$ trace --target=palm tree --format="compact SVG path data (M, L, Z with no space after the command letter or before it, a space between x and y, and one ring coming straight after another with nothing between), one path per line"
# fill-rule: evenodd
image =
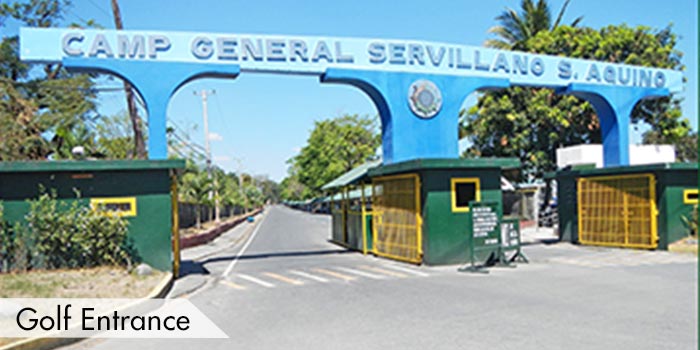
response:
M202 220L201 215L201 210L202 206L211 204L209 197L209 191L212 189L213 183L205 171L201 171L199 172L191 172L185 173L182 177L180 187L180 196L182 201L195 204L196 208L196 228L200 229Z
M526 42L540 31L547 30L554 30L559 26L570 0L565 1L553 24L550 9L546 0L537 0L536 4L531 0L522 0L520 13L510 8L506 8L496 19L500 24L489 29L489 33L495 34L498 38L494 39L490 39L485 42L485 46L501 49L526 51ZM582 16L575 19L571 24L574 28L583 18Z

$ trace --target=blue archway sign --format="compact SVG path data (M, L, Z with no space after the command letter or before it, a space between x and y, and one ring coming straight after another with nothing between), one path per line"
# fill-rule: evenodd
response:
M560 93L571 94L590 101L597 111L601 124L605 166L629 165L629 127L632 108L642 99L667 95L683 90L683 75L679 71L507 51L460 45L410 40L370 39L272 35L139 31L89 30L66 28L20 28L20 52L22 60L40 62L60 62L68 69L106 72L120 76L136 88L145 101L149 120L148 150L151 159L167 158L166 112L169 99L182 84L200 77L234 77L249 72L270 72L284 74L318 75L321 82L350 84L363 90L377 106L382 123L384 164L419 158L458 158L458 112L465 98L473 91L520 85L554 88Z

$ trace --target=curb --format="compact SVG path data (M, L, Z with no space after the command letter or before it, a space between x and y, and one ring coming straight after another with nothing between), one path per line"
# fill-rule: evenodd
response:
M49 350L57 347L70 345L89 338L29 338L13 343L8 344L4 346L0 346L0 350ZM168 293L172 287L174 280L172 273L168 272L166 276L161 281L147 296L140 300L164 298Z
M246 220L246 217L258 215L263 209L257 209L231 221L226 221L215 227L204 231L203 233L180 238L180 249L185 249L211 242L222 234Z

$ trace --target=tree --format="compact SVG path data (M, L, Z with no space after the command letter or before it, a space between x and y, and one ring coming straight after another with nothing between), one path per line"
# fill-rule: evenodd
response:
M461 135L466 137L473 143L463 156L501 156L518 157L525 165L524 177L539 176L556 168L554 161L557 148L576 144L601 142L600 127L596 112L590 104L571 96L558 95L551 89L523 87L514 87L504 90L484 93L480 96L476 106L461 112ZM611 25L598 30L584 27L560 26L551 31L543 30L526 41L525 48L530 52L565 56L603 61L682 70L683 66L680 61L682 54L675 47L677 39L670 26L659 31L643 26L633 27ZM687 119L682 118L679 99L669 97L640 102L636 105L631 116L632 123L642 122L650 126L650 131L644 135L644 142L653 141L677 145L688 136L691 129Z
M698 133L690 131L685 135L679 137L674 135L673 138L678 140L675 143L676 159L682 162L698 163ZM668 135L660 134L658 131L650 130L643 135L643 144L668 144Z
M265 201L269 200L273 203L279 202L281 198L281 192L280 185L276 182L268 178L267 176L260 175L255 177L255 182L257 183L260 190Z
M381 141L376 126L375 118L361 117L357 115L347 115L337 118L317 121L307 141L307 145L303 147L298 155L290 159L290 177L295 178L282 183L291 184L302 184L307 190L303 191L304 198L320 195L322 186L342 174L364 163L369 157L373 156ZM289 193L288 189L282 192Z
M56 150L54 146L64 144L61 139L70 131L88 127L84 124L95 107L93 100L95 96L90 76L83 74L70 74L59 64L27 64L19 60L19 48L17 36L5 36L0 44L0 141L0 161L35 159L44 159ZM4 3L0 5L0 27L10 18L28 26L41 27L51 27L60 23L66 10L71 5L69 0L32 0L25 2ZM88 20L87 25L95 24ZM47 135L53 135L52 139Z
M103 157L99 153L95 144L94 135L90 129L85 124L79 124L71 128L64 126L57 127L52 141L53 145L53 152L52 157L55 159L82 159L86 158ZM82 154L74 154L73 152L76 147L81 147L83 150Z
M111 159L129 159L134 157L135 152L135 144L133 141L133 137L129 129L129 117L126 113L123 113L112 116L104 116L100 118L99 122L96 126L96 147L97 151L106 158Z
M566 0L553 23L549 6L546 0L538 0L536 4L531 0L522 0L520 14L509 7L496 18L500 25L492 27L488 33L495 34L498 38L494 39L490 39L485 42L486 46L500 49L504 49L524 51L527 49L527 42L541 31L547 31L554 30L559 27L562 19L570 0ZM571 27L576 27L583 17L578 17L572 22Z
M143 159L147 158L144 135L141 120L138 115L133 87L128 82L124 81L123 83L127 105L127 109L133 132L134 147L136 158ZM117 0L111 0L111 4L116 30L123 30L123 25L119 5Z
M187 162L186 168L185 172L180 179L179 190L179 200L183 202L195 204L197 206L196 215L196 226L199 230L202 221L200 208L206 205L210 206L213 205L213 201L209 197L209 192L212 190L213 182L208 176L207 172L200 169L191 162Z
M243 194L239 186L238 182L238 178L235 174L229 173L222 177L219 182L221 188L219 192L221 202L220 203L225 206L242 206L244 202Z
M298 172L290 168L290 175L283 180L280 185L281 191L281 198L287 200L291 200L296 201L312 197L311 191L303 184L299 180L298 176Z

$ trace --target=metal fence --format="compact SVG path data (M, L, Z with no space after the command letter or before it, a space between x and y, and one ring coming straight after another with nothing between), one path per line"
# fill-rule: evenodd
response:
M625 175L578 178L578 206L579 240L583 244L653 249L657 247L657 230L655 196L655 180L652 174Z
M190 203L179 202L178 205L178 222L181 229L192 227L196 225L196 214L199 209L201 221L203 222L213 220L215 216L215 212L214 207L204 205L200 206ZM244 208L240 206L224 206L220 208L220 218L226 218L245 213L244 212Z
M373 179L373 246L375 254L393 259L416 263L420 263L422 259L422 220L420 212L420 182L417 174L406 174L394 176L382 177Z
M331 203L330 208L332 219L332 240L337 243L344 245L346 244L346 233L345 201L341 200L339 201L335 201Z

